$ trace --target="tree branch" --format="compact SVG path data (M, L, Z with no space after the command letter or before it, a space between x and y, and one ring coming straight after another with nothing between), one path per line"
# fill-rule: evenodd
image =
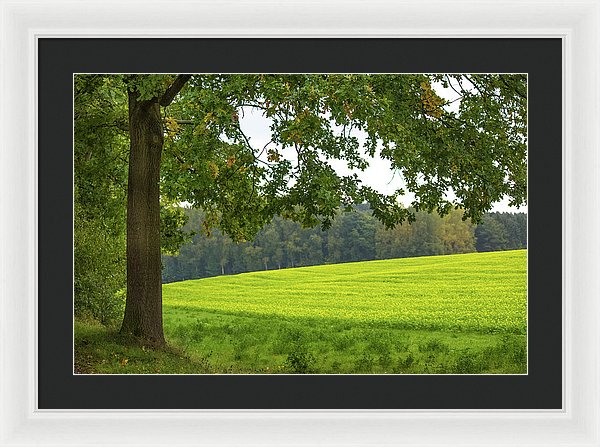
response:
M464 94L464 92L460 92L456 90L456 89L453 85L451 81L451 79L449 75L445 75L448 84L452 89L453 91L459 95L459 97L462 97Z
M176 95L178 94L185 84L192 76L188 74L179 74L175 80L168 88L162 96L160 97L159 102L161 106L165 107L171 104Z

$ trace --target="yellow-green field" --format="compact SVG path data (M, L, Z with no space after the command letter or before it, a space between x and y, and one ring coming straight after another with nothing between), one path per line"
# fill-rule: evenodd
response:
M181 353L177 364L161 364L161 371L133 351L121 355L128 356L126 364L119 356L93 368L94 372L303 373L416 373L526 373L527 281L525 250L373 261L249 273L173 283L162 286L166 340ZM80 327L78 332L92 336L91 329Z
M222 313L302 319L329 319L385 327L418 329L473 330L483 332L505 332L524 334L526 329L526 251L517 251L399 259L266 271L164 284L163 293L167 321L177 323L171 315L196 309Z

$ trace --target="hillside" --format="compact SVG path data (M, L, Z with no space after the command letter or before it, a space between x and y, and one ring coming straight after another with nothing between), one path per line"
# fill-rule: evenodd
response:
M75 327L75 349L76 371L90 373L184 373L188 374L229 373L405 374L519 374L527 372L527 254L525 250L371 261L257 272L200 279L163 285L163 298L165 333L169 346L168 350L155 351L130 340L115 343L117 334L99 326L77 321Z
M339 264L257 272L172 283L163 286L164 305L168 315L182 309L194 309L231 314L277 316L289 318L303 318L347 320L357 323L376 324L387 327L422 329L473 330L479 331L525 333L526 323L526 250L409 258Z

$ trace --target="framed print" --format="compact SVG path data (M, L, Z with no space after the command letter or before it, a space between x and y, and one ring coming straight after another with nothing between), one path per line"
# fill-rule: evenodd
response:
M596 0L574 4L527 1L509 7L501 2L464 3L378 3L367 11L362 5L336 2L274 5L264 2L214 4L175 2L144 5L127 1L116 7L94 2L79 5L57 1L43 4L2 2L2 52L1 115L3 171L2 259L1 444L121 445L134 441L146 444L283 445L289 444L360 445L403 443L409 445L599 445L599 338L598 269L600 252L594 229L599 225L597 167L600 133L597 128L599 95L600 4ZM74 230L73 175L81 175L74 160L74 89L87 87L85 74L152 74L166 86L177 84L177 73L203 74L335 73L345 75L411 73L527 73L528 211L527 321L527 369L521 373L481 374L453 359L454 375L423 368L424 374L385 374L387 356L352 359L350 374L269 374L259 366L256 374L172 374L152 369L150 374L107 374L73 349L73 246ZM279 366L311 373L311 356L300 350L281 350ZM413 341L412 353L439 351L432 359L451 358L451 342L439 337L436 345ZM176 115L177 103L165 119L173 141L183 138L185 116ZM240 154L206 164L208 177L235 166ZM135 352L108 360L121 373L136 365ZM213 122L204 114L193 132L205 131ZM390 362L410 368L405 355L397 358L391 352ZM419 97L436 100L421 83ZM277 149L271 149L269 162L276 161ZM259 258L267 270L273 259ZM349 116L347 99L340 108ZM370 339L373 349L383 349Z

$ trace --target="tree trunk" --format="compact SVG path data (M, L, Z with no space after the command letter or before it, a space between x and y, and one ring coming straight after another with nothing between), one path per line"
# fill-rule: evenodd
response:
M129 91L129 116L130 150L127 209L127 294L125 311L121 332L137 336L155 345L165 345L163 329L160 242L160 214L159 185L161 157L164 139L158 99L139 101L137 92Z

